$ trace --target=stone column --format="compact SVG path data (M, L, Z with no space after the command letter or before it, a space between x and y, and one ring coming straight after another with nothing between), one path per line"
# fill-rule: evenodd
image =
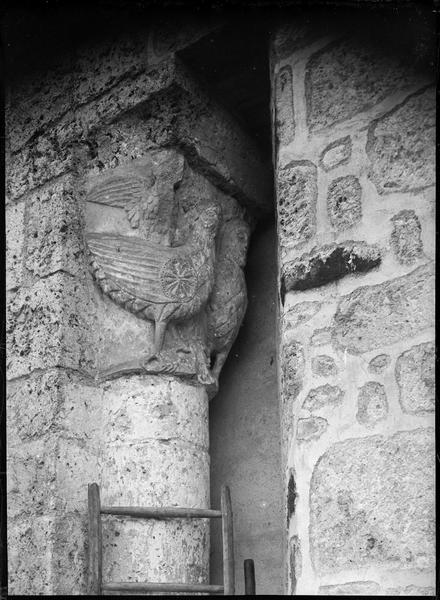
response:
M286 591L291 594L434 595L434 303L434 101L433 74L403 49L399 49L386 34L376 43L366 39L353 23L340 29L326 16L320 21L315 13L313 20L280 27L272 39L273 123L279 245L280 317L280 377L287 526ZM348 26L354 35L346 38Z
M160 44L156 37L143 33L85 45L72 57L57 57L58 64L45 66L32 80L20 80L10 89L7 209L9 278L8 283L8 509L9 593L78 594L86 593L87 541L87 484L96 480L101 486L103 504L209 507L208 397L215 393L219 372L237 332L247 302L242 271L253 214L268 207L267 172L252 141L228 115L207 96L173 54L174 44ZM208 524L202 521L161 523L104 517L104 580L207 582L209 554ZM225 273L234 292L232 299L223 295ZM191 43L182 37L175 44Z

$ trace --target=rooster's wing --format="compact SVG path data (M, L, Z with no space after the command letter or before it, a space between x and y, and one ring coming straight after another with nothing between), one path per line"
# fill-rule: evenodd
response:
M109 234L91 234L87 236L88 246L94 260L109 278L123 290L135 298L154 303L185 302L192 298L197 288L197 274L191 261L181 247L173 248L150 243L138 238Z

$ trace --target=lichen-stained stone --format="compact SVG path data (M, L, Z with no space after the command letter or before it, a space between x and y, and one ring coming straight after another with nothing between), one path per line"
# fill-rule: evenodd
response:
M375 184L380 194L391 192L417 190L435 184L435 88L430 87L408 98L405 102L379 118L370 125L366 150L371 163L370 177ZM405 135L401 135L404 129Z
M333 386L326 384L310 390L301 408L303 408L312 412L320 409L326 406L337 406L341 404L344 396L344 391L337 386ZM328 359L332 357L324 357Z
M308 62L305 81L307 106L307 122L312 131L323 128L350 118L362 111L367 111L390 94L414 84L415 73L400 56L396 59L390 57L390 53L378 47L370 47L366 41L344 39L331 44L317 52Z
M320 158L320 163L323 168L327 172L338 166L345 164L350 160L352 149L351 136L346 136L336 140L327 146L323 151Z
M91 339L93 332L88 316L92 313L84 284L61 272L39 281L30 288L22 288L9 303L8 307L6 331L7 337L7 372L10 379L30 373L33 369L44 369L57 366L88 370L93 369L94 352Z
M275 129L277 140L280 145L288 145L293 141L295 133L294 111L293 100L292 77L292 68L288 65L284 65L280 70L276 76L275 91L275 98L276 118Z
M351 439L336 443L323 454L315 466L311 480L310 495L310 539L312 563L317 574L336 573L341 570L373 567L409 569L433 569L435 557L434 492L434 429L421 429L401 431L388 438L380 435Z
M308 418L303 418L298 420L297 429L297 438L300 442L305 441L315 440L319 438L324 432L328 427L328 421L321 417L310 417Z
M356 416L359 423L367 427L374 427L378 421L385 419L388 413L388 403L384 386L378 382L370 381L363 385L359 392L358 399L358 408Z
M81 195L71 176L34 192L28 199L28 216L26 225L27 247L25 266L35 276L44 277L60 270L74 275L85 271L82 217L81 212Z
M338 370L334 358L330 356L326 355L318 355L312 359L312 373L323 376L331 376L337 374Z
M340 231L350 228L360 221L362 217L362 189L358 179L352 175L347 175L333 180L329 185L327 197L327 207L330 221L333 227Z
M402 409L405 413L415 414L434 411L435 407L435 347L433 342L428 342L414 346L410 349L399 356L396 362L395 373L397 382L399 389L399 398Z
M309 161L292 161L278 170L278 190L277 194L278 208L278 221L281 246L298 246L308 241L314 235L316 228L317 176L317 167Z
M423 245L421 237L421 227L420 222L414 210L402 210L391 219L393 223L393 230L391 236L391 246L398 261L402 264L409 265L413 264L416 260L422 256L423 252Z
M13 590L13 595L70 595L74 589L77 594L86 594L87 554L86 542L87 536L87 515L85 510L80 513L61 513L57 515L50 514L33 518L31 523L28 518L8 522L8 558L9 590Z
M319 587L319 595L328 595L332 596L343 595L353 595L357 596L370 595L378 595L380 592L380 587L378 583L371 581L353 581L339 584L323 585Z
M326 327L320 328L315 330L312 335L310 341L310 346L321 346L326 345L331 343L333 331L332 327Z
M322 303L318 301L304 301L296 304L285 313L284 318L286 329L295 328L307 322L321 310Z
M22 279L22 264L24 240L24 224L25 202L7 206L5 213L6 237L6 289L11 290L20 286Z
M342 297L334 317L333 341L337 346L354 354L360 354L404 339L434 325L434 269L431 263L419 267L408 274L376 285L361 287Z
M379 374L383 373L385 369L390 365L391 359L389 355L385 354L380 354L371 359L368 366L368 370L370 373Z

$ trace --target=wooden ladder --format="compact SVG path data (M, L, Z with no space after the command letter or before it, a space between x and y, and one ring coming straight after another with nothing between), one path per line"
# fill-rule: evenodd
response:
M221 488L221 510L172 507L119 507L101 506L100 499L100 491L97 483L88 484L89 553L88 576L88 594L93 595L101 595L105 592L205 592L213 594L235 595L235 587L232 513L230 491L226 485ZM102 581L102 529L101 518L102 514L150 519L191 518L222 518L223 567L224 585L191 584L181 583L125 582L110 582L106 583Z

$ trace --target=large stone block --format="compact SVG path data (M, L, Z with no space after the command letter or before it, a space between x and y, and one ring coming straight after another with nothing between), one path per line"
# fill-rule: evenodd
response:
M11 290L19 287L22 281L22 264L24 241L24 225L25 203L23 202L6 207L5 219L6 229L6 289Z
M433 568L435 556L434 494L434 429L418 429L411 431L401 431L389 438L378 436L346 440L335 444L322 455L313 471L310 492L310 537L312 561L317 574L335 573L341 570L374 567L424 570Z
M357 40L347 40L337 41L317 52L308 62L305 81L307 105L307 122L312 131L323 128L352 117L362 111L367 111L390 94L414 84L417 75L404 61L402 56L392 58L388 49L375 47L366 40Z
M336 345L354 354L360 354L404 339L434 325L434 271L432 263L419 267L408 274L376 285L360 287L342 298L334 317L334 327L333 340Z
M393 230L391 236L391 245L394 253L398 261L402 264L409 265L413 264L416 260L422 256L423 252L423 245L421 237L421 227L420 222L416 214L413 210L402 210L392 218L393 226Z
M59 366L75 369L89 370L93 368L94 352L92 339L93 327L89 318L92 312L84 284L63 273L58 273L40 281L30 288L21 288L9 304L7 318L7 344L8 354L7 369L9 379L30 373L33 369L44 369Z
M410 413L414 414L434 411L435 407L435 347L433 341L415 346L400 355L396 362L395 372L397 382L399 389L399 398L402 409L405 413Z
M316 226L317 178L317 167L309 161L293 161L278 170L278 186L277 196L278 208L278 219L280 242L281 246L298 246L308 241L315 234Z
M276 77L275 90L275 99L276 115L275 130L278 143L281 146L290 144L294 140L295 130L292 81L292 70L290 66L286 64L279 72Z
M44 277L61 270L72 275L83 273L85 269L82 219L81 194L72 177L68 177L29 195L28 201L28 217L26 226L27 246L25 265L27 270L37 277Z
M368 132L367 153L371 162L370 176L381 194L400 191L418 190L434 184L435 178L435 90L431 87L420 93L410 96L405 102L372 123Z

